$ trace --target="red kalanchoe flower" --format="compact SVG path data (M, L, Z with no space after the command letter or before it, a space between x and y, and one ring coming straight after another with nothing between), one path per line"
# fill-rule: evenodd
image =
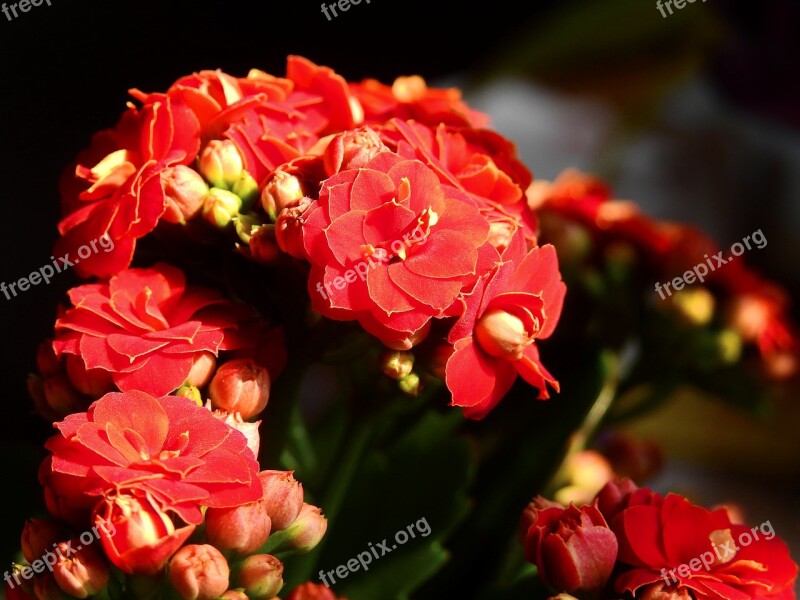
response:
M453 88L444 89L429 88L423 78L418 76L397 77L390 87L374 79L366 79L359 83L350 83L350 89L362 106L364 113L364 119L367 124L382 123L396 117L404 120L413 119L428 125L437 126L440 122L449 125L476 127L484 127L488 125L488 115L469 108L462 99L460 90Z
M383 151L361 168L343 171L324 181L319 199L304 212L303 235L306 254L312 266L308 285L313 307L327 317L338 320L358 320L364 328L389 346L407 350L413 343L412 338L425 328L431 318L444 316L464 288L490 269L495 252L487 242L488 225L476 208L467 206L458 198L464 194L451 186L442 185L433 171L417 160L405 160L393 153Z
M609 522L619 541L619 563L629 568L620 574L614 582L615 591L636 593L654 584L668 583L668 588L676 594L691 593L693 597L703 600L745 600L749 598L794 598L793 588L799 568L790 558L786 545L778 538L769 522L753 528L731 522L728 512L723 508L711 511L691 503L684 497L672 493L664 497L643 487L620 496L620 502L610 502L612 517Z
M172 167L193 162L200 146L200 130L197 118L186 106L163 95L152 95L141 109L132 107L123 115L115 129L101 132L95 136L90 147L77 158L77 166L63 176L61 188L63 220L58 224L62 238L57 242L54 255L65 258L81 276L108 276L129 266L136 246L136 240L150 233L156 226L169 205L162 174ZM93 251L78 253L82 246Z
M95 507L101 496L123 488L146 493L150 503L161 510L171 510L186 523L197 524L202 521L200 506L217 507L235 506L260 499L263 495L256 459L247 448L247 440L243 434L215 418L211 412L184 398L169 396L157 398L140 391L110 393L94 403L86 413L73 414L55 425L60 433L50 438L45 446L52 454L40 471L40 477L49 490L49 509L64 519Z
M335 595L327 586L311 582L307 582L298 586L287 596L287 600L346 600Z
M616 537L595 505L562 507L541 499L536 499L530 516L526 521L530 523L524 542L526 559L537 566L539 577L548 585L557 591L574 592L597 592L604 587L614 567L618 549Z
M218 351L236 349L244 344L237 331L244 318L252 316L249 311L226 300L213 290L186 287L184 274L176 268L163 263L152 268L126 270L111 278L109 282L79 286L70 290L69 296L73 306L57 320L54 347L58 354L66 353L79 356L87 369L101 369L109 372L115 385L122 391L139 390L155 395L166 394L181 386L190 374L196 357L206 352L216 355Z
M452 394L452 405L464 407L466 417L482 419L504 396L519 375L539 390L539 399L548 399L547 383L559 390L558 382L541 364L536 340L545 339L551 335L559 318L566 290L560 276L555 249L550 245L534 248L525 254L525 240L518 233L502 256L503 262L487 277L480 280L471 293L464 295L462 315L451 331L448 339L455 349L446 364L446 383Z

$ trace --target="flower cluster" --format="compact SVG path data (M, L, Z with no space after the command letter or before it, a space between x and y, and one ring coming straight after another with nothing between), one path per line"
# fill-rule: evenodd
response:
M519 532L526 558L537 566L540 578L563 598L567 594L613 597L617 594L629 594L632 598L726 600L737 598L794 598L793 588L799 568L791 559L786 546L771 528L752 528L733 522L726 509L707 510L676 494L660 495L647 488L639 488L628 479L609 481L590 504L564 506L537 496L522 513ZM739 547L736 543L746 535L748 540Z

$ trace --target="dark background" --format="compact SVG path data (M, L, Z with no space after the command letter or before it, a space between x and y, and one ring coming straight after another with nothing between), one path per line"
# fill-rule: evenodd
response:
M549 61L521 51L543 34L539 27L562 2L522 3L522 9L505 2L481 3L479 11L463 2L436 2L436 16L430 12L431 0L365 0L329 22L320 11L320 2L226 2L53 0L9 22L0 14L0 267L0 281L15 281L48 263L59 217L57 183L60 172L89 141L93 132L113 125L125 107L129 87L161 92L180 76L199 69L219 69L243 77L252 66L282 76L287 54L299 54L331 67L350 80L371 76L388 83L398 75L418 73L430 81L455 77L466 83L487 82L497 71L511 71L575 93L603 96L626 114L640 114L633 82L616 76L659 64L686 48L685 25L701 11L713 20L707 43L700 42L704 75L725 102L794 137L798 133L798 2L779 1L742 5L716 0L690 5L664 22L650 0L635 0L647 13L638 13L624 26L643 37L650 26L654 34L620 44L605 43L610 52L583 63L569 48L586 48L587 40L607 33L600 15L596 24L588 16L556 36L567 50L550 50ZM0 295L2 409L0 446L5 462L2 474L9 512L0 523L0 555L4 562L17 545L24 516L37 512L41 498L35 473L50 426L34 415L25 388L26 374L33 370L36 345L52 332L56 305L76 279L68 273L56 276L49 286L38 285L10 300ZM755 263L796 290L797 282L794 257L777 252L753 257ZM775 209L753 192L756 204L743 212L734 204L713 214L738 225L723 243L731 243L764 224L743 225L736 215ZM796 250L796 230L777 213L763 217L783 224L780 238L771 237L780 248ZM774 193L771 187L753 176L753 190Z

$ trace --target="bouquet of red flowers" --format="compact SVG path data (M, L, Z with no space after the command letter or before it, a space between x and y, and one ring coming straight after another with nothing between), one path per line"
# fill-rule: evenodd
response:
M243 79L210 70L179 78L165 93L130 92L134 100L113 128L97 133L60 181L62 214L52 270L71 268L87 282L71 289L55 320L53 336L42 344L28 385L38 412L56 427L39 472L45 510L24 525L19 560L4 574L8 598L331 599L546 597L680 599L793 598L797 567L769 522L749 529L724 509L709 511L676 494L660 495L618 475L642 479L658 459L638 441L617 437L599 455L598 429L665 400L685 381L751 404L769 385L797 374L798 345L783 293L733 259L718 270L691 270L718 250L711 240L693 228L650 220L592 176L568 170L554 182L536 181L518 158L513 143L488 128L488 117L466 105L457 89L430 89L420 77L398 77L390 87L372 79L353 84L326 67L292 55L284 78L253 69ZM693 271L700 282L658 296L658 283Z

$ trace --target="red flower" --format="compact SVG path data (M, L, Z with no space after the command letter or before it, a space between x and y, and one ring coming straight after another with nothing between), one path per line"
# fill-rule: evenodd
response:
M319 66L300 56L289 56L287 63L287 77L281 78L253 69L246 78L235 78L218 71L205 71L181 78L173 84L167 92L167 96L188 106L201 124L204 139L230 139L235 143L244 159L245 169L260 183L277 167L303 154L318 141L318 137L354 127L357 123L355 102L351 96L345 80L328 67ZM152 97L136 91L135 96L144 101Z
M139 390L125 393L110 393L94 403L86 413L73 414L55 425L60 431L45 444L52 454L40 471L40 478L48 489L48 508L57 516L71 520L98 504L99 497L105 495L107 502L115 502L115 490L133 490L142 504L141 494L146 494L146 501L160 511L171 510L186 523L197 524L203 520L199 506L220 507L236 506L260 499L263 492L258 476L258 465L243 434L215 418L210 411L186 399L172 396L156 398Z
M461 97L461 93L457 88L440 89L427 87L425 80L418 76L397 77L392 86L385 85L374 79L366 79L359 83L350 83L350 89L363 108L366 124L383 123L395 117L405 120L413 119L434 127L440 123L459 126L480 127L488 126L488 117L482 113L469 108Z
M303 215L303 238L305 250L312 267L308 285L313 307L324 315L337 320L358 320L365 329L392 347L408 349L431 318L444 316L464 287L491 268L496 253L487 243L488 225L477 209L463 205L461 192L439 182L434 172L419 161L405 160L393 153L383 151L361 168L343 171L324 181L319 198Z
M101 132L93 138L91 146L79 156L75 170L64 174L61 187L63 220L58 224L62 238L56 243L55 256L65 256L81 276L108 276L129 266L136 246L136 240L150 233L156 226L168 206L161 175L172 166L189 163L194 160L200 145L200 131L197 119L187 107L162 95L152 95L141 109L131 108L123 115L115 129ZM78 259L78 251L82 246L95 249L84 258L83 253ZM98 240L105 235L111 240L98 247Z
M183 384L190 372L195 358L203 353L234 349L244 345L236 330L250 312L225 300L213 290L186 287L184 273L170 265L160 264L152 268L126 270L111 278L109 282L79 286L69 291L72 307L57 320L54 347L58 354L66 353L80 356L86 369L101 369L109 372L115 385L122 391L139 390L156 395L166 394Z
M466 417L482 419L502 398L511 387L518 374L540 390L539 399L548 399L547 383L559 390L558 382L541 364L535 341L549 337L554 330L560 315L566 288L560 277L555 249L549 245L534 248L526 254L522 235L516 235L502 256L503 262L487 277L480 280L472 292L464 296L461 316L449 334L449 341L456 348L446 364L446 383L452 394L452 405L464 407Z
M287 596L287 600L344 600L335 595L329 588L323 585L310 582L307 582L298 586Z
M628 495L618 507L622 507L609 522L619 541L619 562L630 568L617 577L614 585L617 592L635 592L647 586L665 582L678 593L690 592L697 600L746 600L750 598L795 598L792 589L799 569L791 559L785 544L777 538L769 522L754 528L732 523L725 508L709 511L674 493L663 497L644 487Z
M546 501L536 502L524 542L526 559L537 566L539 577L548 585L558 591L573 592L577 591L596 592L603 588L614 567L618 549L616 537L595 505L561 507Z
M493 131L448 127L443 124L434 127L393 119L380 131L386 143L401 156L421 160L436 172L442 183L450 184L465 192L471 204L480 210L490 224L492 245L502 251L518 229L522 229L529 242L535 243L537 222L534 214L528 206L524 191L531 183L531 173L518 159L513 143Z

